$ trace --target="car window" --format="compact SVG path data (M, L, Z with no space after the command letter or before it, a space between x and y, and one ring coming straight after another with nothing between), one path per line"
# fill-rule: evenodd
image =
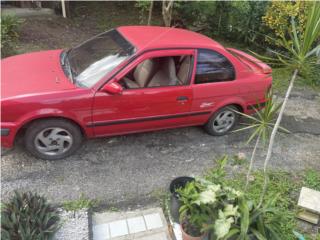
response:
M147 59L140 63L133 69L122 79L118 82L126 89L139 88L146 88L168 86L172 86L187 85L190 83L192 64L193 62L192 55L184 55L180 56L173 56L159 57Z
M82 86L90 87L97 83L101 78L114 69L120 64L134 54L134 47L125 39L121 35L117 30L110 30L110 31L100 34L76 47L69 50L66 57L67 63L69 63L73 78L76 83Z
M235 74L234 67L226 57L221 54L211 50L203 49L199 49L198 52L197 65L195 83L198 84L217 82L226 81L230 81L235 79Z

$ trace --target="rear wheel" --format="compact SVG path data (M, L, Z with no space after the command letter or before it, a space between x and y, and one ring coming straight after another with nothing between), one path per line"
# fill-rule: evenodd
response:
M33 123L27 128L25 136L25 145L28 151L37 157L42 159L49 160L55 160L64 158L71 155L73 153L80 147L82 140L82 135L79 127L72 123L66 120L60 119L51 119L47 120L43 120L37 121Z
M236 124L238 123L239 119L239 114L236 113L236 111L239 111L236 106L232 105L230 105L220 109L215 113L213 115L206 124L205 126L205 130L211 135L217 136L221 136L226 134L233 129Z

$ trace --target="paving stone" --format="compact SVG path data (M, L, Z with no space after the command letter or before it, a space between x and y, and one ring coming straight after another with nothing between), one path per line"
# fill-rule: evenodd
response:
M94 213L92 217L93 229L93 240L134 240L167 240L171 239L169 233L166 220L164 216L161 208L151 208L153 209L139 210L131 212L120 212L116 213L112 212L98 213ZM110 233L107 232L108 226Z
M117 220L119 221L110 222L109 224L110 230L110 234L111 238L117 237L119 236L123 236L128 234L128 229L126 220Z
M302 188L300 194L299 200L298 202L298 206L306 209L310 211L315 213L320 214L320 192L309 188L303 187Z
M105 240L110 239L109 224L99 224L95 226L93 226L93 239L98 240Z
M144 215L144 218L147 226L147 230L148 228L149 230L163 227L163 224L159 213L156 213L152 214Z
M158 233L146 236L139 238L139 240L169 240L169 239L165 233L161 232L162 233Z
M143 231L147 230L146 229L145 222L142 216L138 216L140 217L130 218L128 218L127 221L129 229L129 233L131 234L133 233L137 233Z
M297 216L299 218L306 221L311 223L314 224L318 224L319 220L319 215L316 214L308 211L302 211L304 212L300 212Z

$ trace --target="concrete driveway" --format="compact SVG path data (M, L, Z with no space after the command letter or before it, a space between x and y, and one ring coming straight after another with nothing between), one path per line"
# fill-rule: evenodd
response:
M103 202L142 201L160 189L166 187L172 178L182 175L199 175L209 168L214 166L214 159L224 154L233 155L243 151L249 157L253 147L245 144L249 133L242 132L234 133L221 137L213 137L208 135L199 127L186 128L108 138L104 138L86 141L78 153L66 159L57 161L45 161L36 159L24 151L23 147L18 146L14 149L4 153L1 160L1 182L2 188L1 197L5 200L11 195L13 190L31 190L47 196L51 201L58 202L77 198L83 192L87 197L103 200ZM320 93L295 92L290 100L282 125L291 131L292 134L278 135L270 167L292 171L302 170L308 168L320 169ZM262 147L258 154L258 159L255 167L262 167L264 152Z

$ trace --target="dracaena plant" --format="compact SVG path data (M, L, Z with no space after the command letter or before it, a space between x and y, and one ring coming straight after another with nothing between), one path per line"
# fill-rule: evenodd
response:
M1 238L3 239L40 240L45 240L52 239L55 232L59 229L60 225L59 221L60 221L59 215L55 207L49 204L45 198L36 194L30 192L24 193L15 192L11 200L1 206Z

